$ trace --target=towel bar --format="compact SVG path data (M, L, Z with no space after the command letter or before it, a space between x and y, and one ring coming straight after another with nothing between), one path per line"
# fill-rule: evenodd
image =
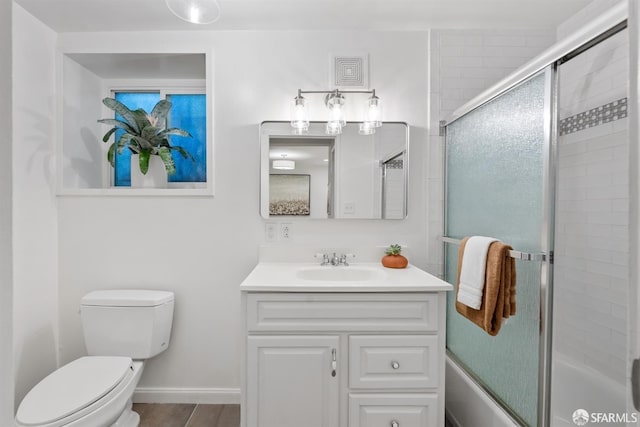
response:
M509 252L509 256L516 259L520 260L529 261L546 261L547 257L545 253L531 253L512 250ZM458 245L461 243L461 240L444 236L440 236L440 240L446 243Z

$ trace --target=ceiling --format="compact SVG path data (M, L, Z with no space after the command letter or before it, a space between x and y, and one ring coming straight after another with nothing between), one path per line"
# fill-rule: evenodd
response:
M168 78L175 79L206 79L205 54L146 54L142 53L128 54L100 53L88 54L89 53L75 54L70 53L65 55L100 77L111 79L125 78L164 79Z
M15 0L24 8L57 32L181 30L423 30L429 28L554 28L592 0L220 0L221 18L213 24L203 25L190 24L182 21L170 13L163 0Z

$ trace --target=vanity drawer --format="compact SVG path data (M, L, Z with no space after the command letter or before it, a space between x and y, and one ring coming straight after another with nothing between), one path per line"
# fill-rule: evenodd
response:
M438 426L438 394L349 394L349 427L427 427Z
M249 332L264 331L378 331L433 332L438 330L438 295L434 293L359 294L347 293L334 294L312 293L299 294L285 293L248 293L247 298L247 328Z
M424 388L437 388L439 384L438 363L438 337L433 335L363 336L349 336L349 359L350 387L356 389L383 388L387 389Z

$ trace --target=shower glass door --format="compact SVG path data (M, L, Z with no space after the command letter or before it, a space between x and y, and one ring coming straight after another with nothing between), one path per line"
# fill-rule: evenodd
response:
M534 253L547 251L547 184L546 174L549 149L548 134L548 109L550 104L551 72L548 68L448 125L446 136L446 235L453 238L478 235L495 237L512 246L515 250ZM537 426L540 320L541 261L523 261L517 260L516 316L508 319L497 336L492 337L455 310L455 293L449 293L447 304L447 346L450 356L463 367L516 419L526 425ZM458 246L447 243L445 271L447 281L456 284Z
M553 340L551 398L551 426L573 426L579 410L594 417L598 414L614 414L605 425L611 426L636 425L625 403L630 393L627 387L630 369L627 364L628 318L631 311L629 293L629 145L627 109L628 83L628 30L623 30L558 66L558 171L553 314Z

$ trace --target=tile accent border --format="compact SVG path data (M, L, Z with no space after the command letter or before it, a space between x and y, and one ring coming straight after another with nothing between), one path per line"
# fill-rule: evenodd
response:
M560 136L569 134L617 120L627 117L627 96L620 99L572 116L560 120L559 125L559 134Z
M394 160L386 162L386 165L387 169L403 169L403 160Z

